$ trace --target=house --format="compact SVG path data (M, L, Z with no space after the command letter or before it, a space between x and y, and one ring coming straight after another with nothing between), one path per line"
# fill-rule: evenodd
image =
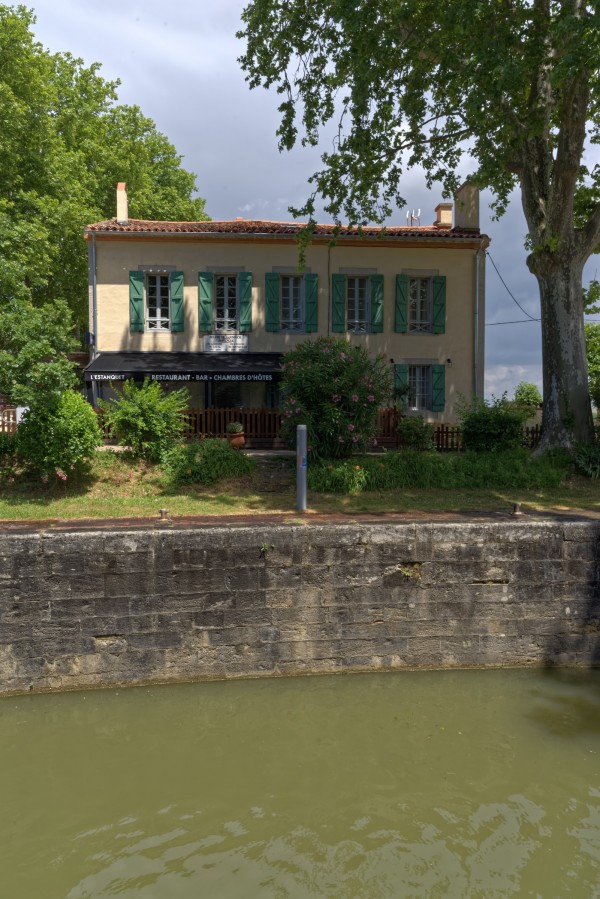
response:
M84 231L89 250L89 274L91 361L84 374L93 404L127 378L148 378L190 389L192 407L276 407L281 355L309 336L338 335L390 360L397 385L409 384L408 407L434 422L453 422L459 396L483 395L485 252L490 240L479 232L479 191L467 181L458 191L454 203L439 203L433 225L349 228L317 224L306 252L305 266L300 269L297 239L301 224L247 220L196 222L162 222L129 219L125 183L117 186L117 218L89 225Z

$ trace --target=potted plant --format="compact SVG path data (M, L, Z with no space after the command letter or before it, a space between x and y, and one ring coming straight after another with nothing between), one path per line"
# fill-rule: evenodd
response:
M238 421L230 421L226 427L226 434L231 446L238 448L244 447L245 443L244 428L242 423Z

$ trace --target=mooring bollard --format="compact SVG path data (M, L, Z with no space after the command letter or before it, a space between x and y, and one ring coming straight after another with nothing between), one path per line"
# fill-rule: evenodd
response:
M521 503L516 501L513 505L512 516L515 517L522 517L523 513L521 509Z
M296 453L297 461L297 510L301 512L305 512L307 507L307 429L306 425L297 425Z

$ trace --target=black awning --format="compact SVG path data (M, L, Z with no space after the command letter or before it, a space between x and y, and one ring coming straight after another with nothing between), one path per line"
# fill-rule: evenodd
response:
M102 352L86 368L84 373L86 382L100 382L121 381L129 379L140 380L146 378L157 381L174 382L218 381L225 382L271 382L280 380L282 353L236 353L136 352Z

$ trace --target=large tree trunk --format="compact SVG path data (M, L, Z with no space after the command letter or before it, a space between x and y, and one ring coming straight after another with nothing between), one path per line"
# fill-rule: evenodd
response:
M527 261L530 269L538 280L541 303L543 372L543 409L542 432L538 453L557 447L571 448L574 442L591 442L594 437L592 414L589 393L583 316L582 263L567 254L548 253L531 255Z

